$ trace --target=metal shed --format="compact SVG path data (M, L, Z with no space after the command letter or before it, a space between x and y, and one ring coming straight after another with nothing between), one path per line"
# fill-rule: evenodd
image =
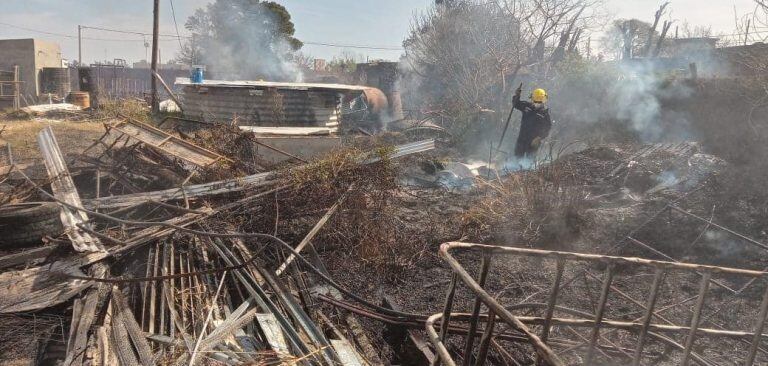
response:
M237 117L240 126L268 126L272 127L287 126L312 126L317 127L334 126L338 124L345 95L360 94L371 87L335 84L290 83L258 81L226 81L208 80L200 84L193 83L187 78L177 78L176 85L183 88L184 112L186 117L211 122L228 122Z

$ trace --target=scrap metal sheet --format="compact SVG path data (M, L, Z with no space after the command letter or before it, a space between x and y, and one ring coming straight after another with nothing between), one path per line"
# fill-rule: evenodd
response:
M51 180L51 187L55 197L71 206L78 207L83 207L82 203L56 139L50 126L48 126L39 133L37 138L39 146L43 156L48 175ZM99 239L84 231L78 226L89 223L89 219L86 213L60 204L61 210L61 220L68 236L76 250L80 252L96 252L105 250Z
M165 132L157 128L141 122L131 119L126 119L110 127L111 128L148 145L160 151L201 167L207 167L217 162L229 159L212 151L208 150Z

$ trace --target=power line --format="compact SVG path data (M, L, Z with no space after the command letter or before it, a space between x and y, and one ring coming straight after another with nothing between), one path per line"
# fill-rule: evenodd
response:
M367 49L374 50L386 50L399 51L403 49L402 47L386 46L379 46L357 45L349 45L328 43L318 42L302 42L305 44L311 45L331 47L342 48Z
M309 45L329 47L376 50L401 51L403 47L368 45L358 45L340 44L325 42L312 42L308 41L302 43ZM131 30L124 30L107 28L90 26L82 26L83 29L90 29L117 33L139 35L143 37L152 35L152 33L143 32ZM38 33L74 39L78 36L52 32L35 29L19 26L7 23L0 22L0 25L4 25L10 27ZM144 39L110 39L87 37L83 37L83 39L91 40L108 41L144 42ZM171 37L179 40L180 47L181 45L181 38L190 39L193 37L188 36L160 34L161 37ZM170 41L168 38L160 41Z
M87 29L91 29L104 31L117 33L130 34L145 36L149 36L152 35L152 32L144 32L129 30L124 30L107 28L90 26L82 26L82 28ZM162 34L157 35L161 37L182 38L192 38L190 37L182 36L178 35Z
M180 49L182 51L183 47L179 30L178 25L176 18L173 0L169 0L170 4L171 11L178 40Z
M0 25L36 33L44 34L58 37L62 37L72 39L77 39L78 37L74 35L52 32L29 28L25 27L2 22L0 22ZM137 39L110 39L102 38L86 37L82 37L82 39L90 40L103 41L129 42L143 42L143 40ZM83 26L83 28L87 28L94 29L93 27L87 27ZM168 41L167 39L162 41Z

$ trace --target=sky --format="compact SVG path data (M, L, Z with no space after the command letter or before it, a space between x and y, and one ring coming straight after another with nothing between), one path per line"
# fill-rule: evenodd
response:
M61 44L63 57L72 60L78 58L77 25L151 33L152 25L152 0L0 0L0 38L37 38ZM414 15L428 8L434 0L275 0L289 9L296 27L296 37L305 42L390 48L398 48L407 35ZM671 19L681 23L685 20L692 25L711 25L716 33L731 34L735 31L734 8L741 15L754 10L754 0L671 0ZM118 58L126 60L130 63L144 59L149 54L144 41L151 41L151 36L116 33L86 27L83 31L83 60L87 63ZM188 16L212 0L161 0L160 33L166 36L161 37L160 48L162 62L174 58L179 48L179 41L176 37L176 23L182 36L188 35L183 26ZM301 50L310 56L329 59L342 54L351 55L359 59L380 59L397 60L402 52L398 50L380 50L312 45L308 44ZM608 13L617 18L636 18L651 21L660 1L650 0L606 0Z

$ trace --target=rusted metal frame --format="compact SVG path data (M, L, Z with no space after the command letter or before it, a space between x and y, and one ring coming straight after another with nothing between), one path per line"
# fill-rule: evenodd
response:
M528 249L514 248L500 248L469 244L455 243L450 244L445 244L441 249L441 255L444 249L448 250L447 246L457 247L466 249L471 248L484 247L484 249L496 253L512 252L537 257L559 257L584 261L604 261L607 259L616 263L627 264L652 266L657 266L662 268L694 271L699 270L704 270L710 273L719 273L736 274L751 277L758 277L764 275L764 272L721 267L664 262L634 258L626 258L584 254L552 252ZM714 330L705 330L704 333L728 336L742 337L747 335L751 336L754 334L744 334L744 332L718 331ZM653 325L652 329L673 330L680 330L685 327L675 327L671 326ZM611 322L612 327L618 325L625 326L627 325L620 322Z
M559 292L565 265L565 261L559 258L556 263L556 269L555 280L548 299L546 314L545 316L546 320L542 330L541 340L546 343L548 339L550 331L552 317L553 317L557 299ZM541 363L541 359L537 355L535 362L536 366Z
M506 362L511 362L516 366L522 366L508 350L494 338L492 338L491 343L496 351L497 352L499 353Z
M556 265L556 270L555 279L548 301L547 305L547 309L545 318L546 320L543 328L541 337L540 337L543 342L546 342L549 336L550 330L550 325L552 317L553 317L558 295L560 290L560 286L562 279L565 265L565 261L561 259L558 259Z
M569 352L574 352L581 348L585 348L589 349L588 346L590 339L580 333L570 326L566 326L565 328L576 337L581 339L583 341L576 343L565 349L556 353L559 355L563 355ZM605 357L610 361L612 361L612 357L606 352L602 350L603 346L598 343L595 348L599 353ZM618 347L614 344L605 338L601 335L600 338L602 339L610 346L625 354L626 356L626 351Z
M434 361L435 355L429 347L429 345L421 334L405 326L397 325L398 327L402 327L405 331L407 337L419 351L423 354L424 358L428 363L432 363ZM383 305L396 311L403 311L386 293L383 297Z
M639 336L638 337L638 341L632 364L634 366L639 366L642 357L642 353L644 348L650 324L654 315L654 310L665 275L664 269L657 269L654 275L654 279L651 286L647 304L645 307L646 310L643 319L643 326Z
M254 139L253 142L258 145L262 146L270 150L272 150L286 156L296 160L303 163L308 163L308 161L292 154L262 142L258 141L258 139Z
M430 365L434 366L441 363L446 366L456 366L455 362L453 361L449 352L444 344L443 337L436 332L434 328L434 323L437 321L442 319L442 324L446 324L448 323L444 318L444 313L440 313L430 316L427 320L425 326L429 339L433 344L437 352L435 360L435 363ZM455 282L452 282L452 287L455 287ZM457 278L455 274L453 278Z
M471 291L481 298L487 307L498 315L509 325L514 329L523 333L530 341L539 356L547 363L552 366L560 366L564 364L550 347L548 346L514 315L497 302L492 296L481 288L477 284L463 267L449 252L452 246L462 246L461 243L446 244L440 246L440 254L448 263L452 268L455 276L460 277L463 283L470 288Z
M752 339L755 333L744 331L726 331L708 328L702 328L700 327L696 329L696 333L702 335L720 337L738 340L739 339ZM552 325L588 328L593 328L596 324L595 319L577 318L564 318L552 317ZM612 328L635 332L640 332L644 324L635 322L608 320L604 319L601 323L602 328ZM649 324L649 331L657 333L690 334L691 326L684 326L657 324ZM517 316L518 319L525 324L542 326L546 318L531 316ZM768 334L763 334L760 338L768 339Z
M602 286L600 298L596 312L595 319L595 324L590 337L588 349L585 361L585 364L591 365L594 357L594 352L598 340L601 323L603 319L605 309L610 292L611 286L615 272L615 264L609 263L605 273L605 278Z
M631 302L643 309L647 309L646 305L628 295L616 287L611 285L611 290L621 297L626 299ZM653 316L655 316L666 323L674 325L674 323L666 318L659 314L661 310L658 312L653 312ZM599 281L600 279L596 276L592 274L587 271L586 274L589 277ZM612 334L619 330L619 328L613 328L605 334ZM632 355L625 353L626 356L631 359L636 358ZM636 321L641 321L646 317L642 317L635 320ZM695 297L691 298L695 300ZM607 337L605 340L608 341Z
M470 319L469 331L467 335L464 350L464 358L461 366L469 366L471 362L474 345L474 336L478 326L478 320L482 305L482 300L477 296L473 306L472 315ZM484 287L487 279L491 261L490 255L485 254L482 258L478 283L480 287Z
M753 245L762 249L768 250L768 245L767 245L756 240L748 237L721 225L715 223L690 212L684 210L674 205L670 205L671 209L698 220L706 223L728 233L748 242Z
M681 263L681 262L641 241L630 236L626 237L632 242L646 249L651 251L656 254L659 255L672 262ZM738 290L734 289L718 280L712 279L712 283L730 292L735 295L744 289ZM703 274L696 272L700 277Z
M705 272L702 278L697 302L694 309L690 327L690 330L685 343L685 348L683 358L681 362L682 366L687 366L689 362L690 356L696 337L696 333L698 329L702 311L709 288L709 284L712 273L710 272ZM758 336L762 336L759 333Z
M318 298L323 301L337 307L368 318L389 324L419 329L424 329L427 317L417 316L405 319L379 313L372 312L368 310L349 303L338 300L325 295L319 295ZM501 334L496 334L494 338L502 340L520 343L526 343L529 341L524 336L511 333L503 333ZM461 335L466 336L468 332L468 328L453 326L448 327L448 334ZM452 318L460 317L462 319L469 319L471 314L467 313L452 313ZM572 342L558 339L552 342L561 343L570 346ZM484 320L488 317L484 314L481 314L479 319ZM476 330L476 336L479 334Z
M441 251L445 246L445 250L470 249L482 251L487 251L492 254L503 255L521 255L529 257L554 259L561 258L574 261L591 262L613 262L616 266L621 265L642 266L656 268L664 268L670 270L695 271L707 271L713 274L723 274L738 275L751 278L756 277L762 277L768 274L762 271L708 265L692 264L683 262L677 263L654 260L632 257L620 257L603 255L552 251L525 248L492 246L488 245L456 242L442 244Z
M762 334L765 327L765 323L768 316L768 284L766 284L766 289L765 289L759 310L758 319L755 327L754 336L751 342L748 355L745 361L744 365L749 366L753 365L762 339Z
M439 338L437 339L441 345L445 342L450 321L451 312L455 295L458 278L458 275L454 273L451 280L446 296L443 313L441 314L442 319ZM434 366L442 362L447 365L452 365L453 361L449 355L446 357L448 351L442 352L439 349L434 361L429 365ZM427 322L427 327L428 331L432 328L429 322L430 317ZM432 338L431 332L429 337ZM437 344L435 344L436 348Z
M478 352L478 356L474 366L483 366L487 358L490 342L493 336L493 330L494 332L496 314L491 310L489 310L486 324L484 332L481 338Z
M639 307L645 311L647 309L647 305L633 298L629 295L622 291L616 286L611 286L611 291L612 291L621 297L631 302ZM652 315L657 317L661 320L669 324L675 325L673 324L675 323L660 314L661 310L657 312L655 310ZM599 277L589 272L585 273L591 278L600 281ZM646 316L642 316L634 321L639 321L643 320ZM664 269L656 269L656 271L662 270ZM691 298L695 299L696 297Z

